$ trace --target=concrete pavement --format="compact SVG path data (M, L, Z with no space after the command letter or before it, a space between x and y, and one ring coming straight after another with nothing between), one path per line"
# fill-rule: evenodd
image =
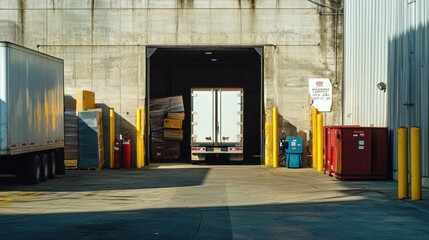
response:
M225 239L429 239L429 201L425 199L421 201L396 200L396 181L340 181L309 168L300 169L266 168L259 166L217 165L158 164L143 169L87 171L67 171L67 175L35 186L18 185L12 177L0 176L0 237L6 239ZM422 196L429 199L429 192L425 189Z

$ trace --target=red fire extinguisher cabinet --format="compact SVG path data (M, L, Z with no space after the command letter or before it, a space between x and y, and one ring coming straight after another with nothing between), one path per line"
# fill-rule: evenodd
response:
M388 179L388 163L387 159L388 153L388 136L387 128L362 127L350 126L326 126L324 130L324 144L325 166L325 173L336 177L340 179Z

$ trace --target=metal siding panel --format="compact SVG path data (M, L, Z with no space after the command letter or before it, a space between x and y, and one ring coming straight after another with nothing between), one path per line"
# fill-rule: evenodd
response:
M8 113L8 107L7 103L8 91L7 93L8 85L7 79L8 71L8 61L7 63L8 48L4 46L0 46L0 150L6 150L9 142L8 137L8 123L7 119Z
M418 53L417 60L417 71L420 93L420 102L419 111L421 132L422 140L421 144L422 156L422 174L427 177L429 174L429 129L429 118L428 116L429 112L428 105L429 99L428 95L429 89L429 49L428 45L429 39L429 31L428 27L429 23L429 3L426 1L416 1L416 8L417 10L416 15L417 37L416 53Z
M405 0L386 0L380 1L362 0L358 1L350 0L345 0L344 7L344 45L344 123L366 125L373 123L377 126L383 126L387 124L389 128L391 143L390 153L394 161L393 167L396 171L397 127L404 126L420 125L422 132L422 171L424 178L429 176L429 135L428 131L429 125L428 115L429 109L429 82L429 49L428 44L429 2L420 0L410 4ZM379 80L387 83L387 94L372 91ZM414 103L414 107L405 107L404 103Z
M387 82L387 58L386 37L387 31L385 30L388 25L383 9L383 4L387 1L345 1L344 27L345 35L345 44L344 49L345 53L344 80L344 124L358 124L364 126L375 126L386 127L387 98L386 94L380 91L375 87L379 81ZM372 24L375 22L379 23L379 25Z

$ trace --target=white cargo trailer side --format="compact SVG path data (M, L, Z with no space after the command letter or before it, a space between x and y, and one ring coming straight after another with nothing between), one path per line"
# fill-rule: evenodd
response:
M28 183L37 183L53 177L57 174L64 174L64 163L63 159L64 141L64 69L63 60L20 46L6 42L0 42L0 172L16 174L21 177Z
M191 89L191 150L193 163L200 161L205 160L207 154L224 154L228 155L230 160L235 160L239 161L243 160L243 89L239 88L200 88L198 89Z

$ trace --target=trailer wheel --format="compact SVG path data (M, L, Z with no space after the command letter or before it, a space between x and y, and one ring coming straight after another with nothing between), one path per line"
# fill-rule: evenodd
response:
M52 153L49 153L49 164L48 164L49 166L48 177L51 179L55 178L56 174L56 156L54 152L50 152Z
M26 160L26 183L29 184L37 184L40 182L41 178L41 162L40 158L38 154L31 154Z
M56 175L64 175L65 173L64 155L64 151L65 150L61 149L60 150L56 152Z
M49 169L49 162L48 155L45 153L41 155L41 177L40 181L44 182L47 181L48 177Z

